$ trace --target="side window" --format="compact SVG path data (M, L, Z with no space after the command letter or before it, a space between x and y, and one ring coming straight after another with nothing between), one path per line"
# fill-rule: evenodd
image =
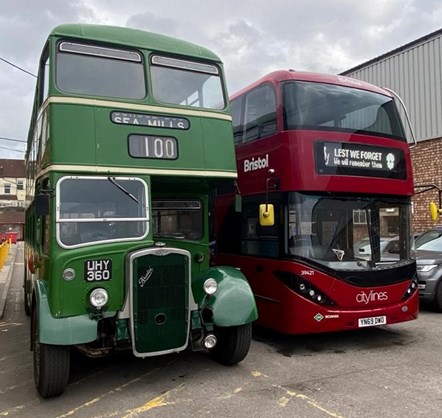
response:
M48 255L49 253L50 228L50 215L45 215L37 218L37 243L40 247L42 253ZM43 180L41 187L44 189L49 188L49 179L47 178Z
M200 241L203 237L203 209L200 201L172 200L152 200L153 207L152 211L153 219L153 231L154 237L158 237L191 240Z
M47 255L49 255L49 249L50 229L50 217L46 215L42 218L41 229L42 227L41 236L41 244L42 252Z
M242 117L243 97L239 97L231 102L232 124L233 128L233 132L235 145L240 144L243 139L243 130Z
M257 88L246 95L245 100L245 113L244 117L245 133L244 141L249 141L268 136L276 132L276 100L273 88L269 85L262 85Z
M48 96L49 88L49 55L45 60L44 64L41 69L42 73L42 97L41 104L45 101Z
M275 210L275 222L273 226L260 226L259 221L259 203L265 200L263 196L260 200L254 199L248 201L244 200L243 205L241 228L241 254L246 255L252 255L264 257L278 257L280 248L279 239L280 219L280 207L279 203L273 202Z

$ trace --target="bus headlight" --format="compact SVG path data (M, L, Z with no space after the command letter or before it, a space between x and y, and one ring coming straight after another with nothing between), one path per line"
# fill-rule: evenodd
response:
M68 268L63 271L63 279L67 281L70 281L74 279L76 275L75 272L75 270L71 268Z
M324 306L333 306L335 303L324 293L312 283L308 280L293 273L282 271L280 271L275 274L278 279L286 286L302 297Z
M96 288L91 292L89 297L90 303L94 308L99 309L100 309L106 305L109 299L109 297L108 293L105 289L101 288Z
M404 300L405 300L411 297L417 290L419 288L417 276L414 276L413 280L412 281L402 298Z
M206 280L203 285L204 290L207 295L213 295L217 290L218 285L215 279L211 278L210 278Z

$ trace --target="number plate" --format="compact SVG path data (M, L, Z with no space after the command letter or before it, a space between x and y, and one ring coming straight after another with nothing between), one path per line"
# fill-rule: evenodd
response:
M361 327L365 327L383 325L387 324L386 316L379 316L377 317L359 318L358 321L358 326Z
M84 279L86 282L105 281L110 280L112 275L112 259L101 259L99 260L85 260L84 265Z

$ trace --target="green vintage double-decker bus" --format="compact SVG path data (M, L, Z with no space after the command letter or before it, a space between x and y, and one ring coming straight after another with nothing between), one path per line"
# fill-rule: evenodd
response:
M207 351L222 364L236 364L247 355L251 340L251 323L258 317L253 295L245 278L236 268L210 265L214 200L218 189L237 177L228 99L221 60L205 48L173 38L131 29L106 26L72 24L58 26L51 32L41 56L26 157L28 202L25 233L25 310L31 317L31 347L33 351L35 384L42 397L57 396L65 390L69 376L70 348L75 346L88 356L98 356L129 347L137 357L155 356L190 349Z

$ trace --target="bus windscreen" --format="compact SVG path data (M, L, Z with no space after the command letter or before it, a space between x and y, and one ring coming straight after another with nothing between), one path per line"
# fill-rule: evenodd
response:
M283 89L284 101L284 124L286 130L297 129L329 130L379 135L406 141L402 124L392 98L381 94L364 90L342 86L315 82L291 81L284 83Z

